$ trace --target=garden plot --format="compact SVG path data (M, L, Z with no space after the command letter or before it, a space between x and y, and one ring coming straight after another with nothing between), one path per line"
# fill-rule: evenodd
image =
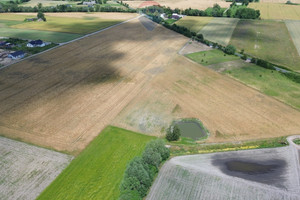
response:
M217 153L198 155L176 157L167 162L162 168L151 189L147 197L148 200L163 199L167 200L186 199L194 200L199 199L243 199L247 200L254 199L285 199L298 200L300 193L299 158L298 152L294 150L293 146L279 148L251 150L233 152Z
M6 138L0 137L0 199L13 200L17 199L28 200L34 199L52 182L71 161L73 157L68 155L30 145L20 142L11 140Z
M293 41L295 46L297 49L299 55L300 57L300 21L288 20L286 20L285 23L287 27Z
M228 18L215 18L212 20L205 26L200 30L200 33L202 33L205 39L209 40L210 41L218 43L226 46L229 42L231 38L233 32L239 20L238 19Z

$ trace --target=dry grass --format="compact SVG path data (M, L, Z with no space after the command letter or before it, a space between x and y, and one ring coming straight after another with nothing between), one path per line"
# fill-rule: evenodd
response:
M191 16L187 16L183 18L176 22L177 25L186 27L187 28L192 31L197 33L213 19L212 17L199 17Z
M162 6L170 7L174 9L176 8L185 9L191 8L204 10L209 7L211 7L215 4L217 3L218 4L222 7L229 7L231 3L230 2L226 2L223 0L156 0L156 2L157 2ZM128 4L132 7L134 8L138 8L144 1L122 1Z
M300 5L290 5L274 3L252 3L248 6L251 8L257 9L260 10L262 20L263 19L281 19L286 20L284 19L296 20L300 20ZM291 1L295 3L293 0Z

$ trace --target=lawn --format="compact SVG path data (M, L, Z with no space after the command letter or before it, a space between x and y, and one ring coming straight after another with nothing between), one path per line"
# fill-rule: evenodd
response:
M285 20L285 23L287 27L293 41L295 46L297 49L299 56L300 54L300 21L292 20Z
M248 6L251 8L257 9L260 10L262 20L263 19L285 19L300 20L300 5L289 5L278 3L252 3ZM291 1L294 2L293 0Z
M94 17L86 18L76 18L58 17L46 16L47 22L29 22L11 26L13 28L27 29L42 30L58 32L70 33L81 34L85 34L97 31L113 25L122 22L122 20L106 19L102 19Z
M176 25L183 26L189 29L194 32L198 32L214 18L210 17L199 17L191 16L187 16L183 18L176 22Z
M239 49L244 49L246 53L254 56L271 62L275 64L282 65L296 71L300 71L300 57L294 44L290 36L287 28L284 22L280 21L262 20L240 20L232 36L230 43Z
M224 73L235 78L242 82L255 88L268 95L276 98L300 110L300 84L292 81L276 71L269 70L249 63L244 63L244 65L239 68L233 68L229 70L225 70Z
M186 56L192 60L202 65L206 66L219 63L240 59L239 57L232 55L228 55L223 53L222 51L218 50L214 49L216 50L205 51L188 54Z
M109 126L103 130L99 136L95 138L82 153L71 162L71 163L37 199L64 199L62 200L71 199L118 199L119 195L119 186L128 162L134 157L141 154L147 142L155 138L118 128Z
M210 21L207 25L202 28L200 32L201 33L203 34L205 39L224 45L224 46L228 44L231 38L233 32L239 20L238 19L228 18L214 18L214 19Z

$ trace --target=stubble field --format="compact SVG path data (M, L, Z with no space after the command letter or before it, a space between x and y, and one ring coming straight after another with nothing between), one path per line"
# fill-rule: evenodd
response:
M13 200L17 199L28 200L34 199L50 184L71 161L73 158L72 156L37 147L20 142L11 140L6 138L0 137L0 199Z
M292 20L285 20L285 23L292 39L294 43L294 44L297 49L299 55L300 57L300 21Z
M286 20L286 19L293 20L300 20L300 5L289 5L283 4L287 2L282 3L250 3L249 7L255 9L260 10L262 20L263 19L272 19L281 20L279 19ZM293 3L297 3L297 1L293 0L292 1ZM299 0L298 3L300 3Z
M186 27L187 28L192 31L197 33L213 19L212 17L201 17L189 16L185 16L176 22L177 25Z
M139 132L162 136L173 119L189 117L194 117L200 119L211 133L208 142L233 141L274 137L299 133L300 127L300 112L280 102L225 76L219 74L191 61L176 53L184 46L188 39L159 25L152 31L148 31L137 19L116 27L37 56L31 58L2 70L0 76L0 132L8 137L19 138L37 144L71 152L77 155L106 125L111 124ZM217 131L221 133L222 137L218 137Z

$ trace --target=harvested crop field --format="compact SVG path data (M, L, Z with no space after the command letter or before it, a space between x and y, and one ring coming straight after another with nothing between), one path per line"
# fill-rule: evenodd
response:
M243 199L247 200L258 199L264 200L271 199L284 199L295 200L299 199L300 191L300 183L299 152L292 146L286 147L267 149L248 150L233 152L217 153L187 156L182 156L173 158L164 165L154 183L147 197L148 200L162 199L167 200L179 200L188 198L189 200L204 199Z
M245 53L249 54L276 64L284 66L296 71L300 71L300 57L295 46L287 28L284 22L280 21L262 20L240 20L235 29L232 36L230 43L239 49L245 49Z
M297 50L300 57L300 21L290 20L286 20L285 23L290 34L295 46L297 49Z
M234 31L239 20L240 19L228 18L215 18L212 20L205 26L200 30L200 33L202 33L205 39L221 44L226 46L229 42L231 38L233 31Z
M136 19L113 28L55 49L40 55L25 60L2 70L0 76L0 133L8 137L21 139L32 143L53 148L59 150L64 150L77 154L106 126L110 123L127 104L142 91L156 74L148 71L155 71L158 66L163 70L180 48L189 40L158 25L153 31L149 31Z
M71 161L73 157L72 156L37 147L20 142L11 140L0 136L0 199L13 200L17 199L28 200L34 199L50 184Z
M192 31L197 33L213 19L212 17L201 17L189 16L185 16L176 22L176 25L183 26L187 28Z
M222 7L226 8L230 6L231 3L230 2L226 2L223 0L156 0L155 2L159 3L162 6L171 7L169 8L176 9L174 8L185 9L192 8L197 9L204 10L209 7L213 7L213 5L217 3L218 4ZM123 2L128 4L132 7L134 8L138 8L141 4L145 2L146 1L138 1L132 0L134 1L123 1Z
M300 127L300 112L291 107L248 87L241 83L204 67L185 58L183 56L177 55L169 64L167 67L149 71L148 73L158 74L152 82L140 92L138 96L124 108L114 121L113 124L127 129L161 136L165 134L165 130L171 123L173 119L188 118L196 118L203 122L203 125L210 131L210 137L206 140L209 142L234 141L252 139L267 138L299 133ZM219 137L217 132L221 133L223 136Z
M249 7L258 10L260 10L262 20L263 19L267 19L288 20L286 19L293 20L300 20L300 5L287 5L282 3L281 4L277 3L250 3ZM293 3L298 3L294 1L296 0L292 0ZM285 3L287 1L283 2Z

